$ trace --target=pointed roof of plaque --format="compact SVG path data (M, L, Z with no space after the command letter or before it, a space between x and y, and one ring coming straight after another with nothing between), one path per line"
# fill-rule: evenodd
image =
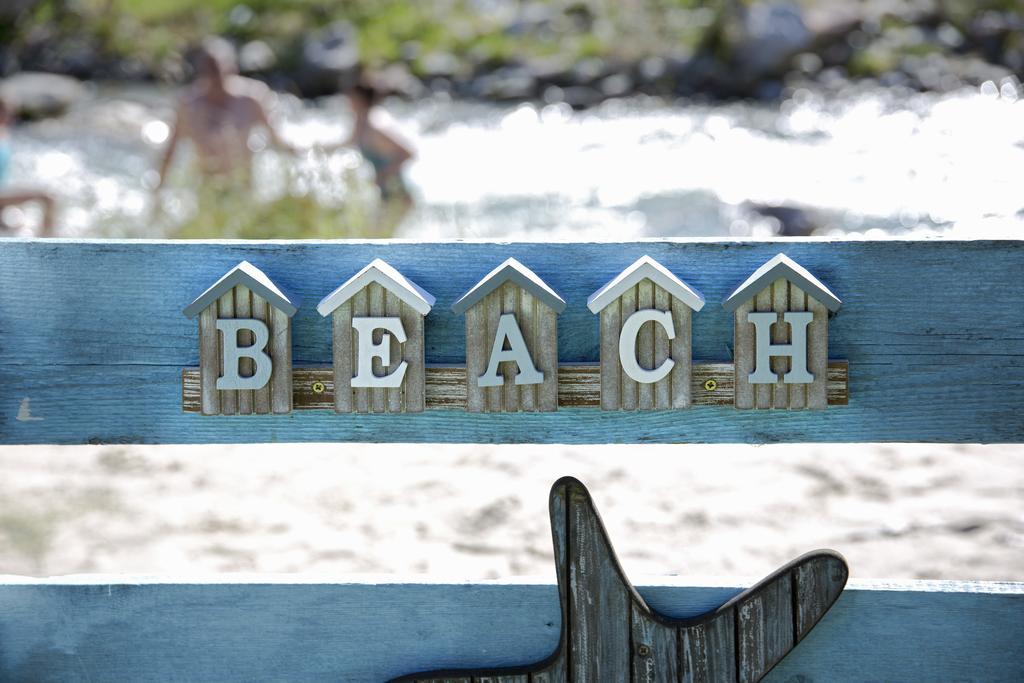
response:
M483 278L471 289L452 305L452 311L457 314L462 314L492 292L507 282L511 282L524 289L556 313L562 313L567 303L531 270L513 258L509 258Z
M189 318L194 318L224 294L238 285L244 285L278 309L290 317L294 315L301 303L297 297L290 295L276 285L258 268L247 261L242 261L218 280L182 311Z
M372 282L378 284L422 315L429 313L435 303L435 298L382 259L377 258L322 299L317 306L317 311L323 316L327 316Z
M616 300L625 292L647 278L695 311L700 311L705 304L705 299L700 292L677 277L650 256L644 255L590 296L587 303L591 312L597 314L609 304Z
M729 296L722 304L727 311L733 311L779 278L784 278L801 289L808 295L822 303L829 311L834 312L840 308L842 302L833 292L804 268L784 254L780 253L760 267Z

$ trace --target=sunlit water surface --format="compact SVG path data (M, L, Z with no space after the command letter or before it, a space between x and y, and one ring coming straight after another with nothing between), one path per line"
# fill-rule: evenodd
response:
M743 103L711 105L638 98L608 102L593 110L578 113L559 106L477 104L436 100L385 103L384 112L419 153L406 175L418 205L399 228L398 236L419 238L608 239L673 236L771 235L779 223L749 210L749 203L803 207L820 234L882 234L1024 235L1024 105L1014 91L981 88L942 95L859 88L829 98L804 90L777 106ZM187 153L179 162L156 212L151 187L173 109L174 93L153 88L101 87L63 118L19 127L14 133L15 155L9 184L46 187L61 199L60 233L72 236L158 237L171 234L197 210L194 179ZM296 159L266 149L256 154L254 203L311 193L326 206L376 202L368 170L357 153L346 150L329 154L313 149ZM343 139L352 121L342 97L308 103L281 96L274 111L285 137L304 148ZM37 217L30 211L4 217L29 229ZM341 219L328 232L342 238L354 233Z

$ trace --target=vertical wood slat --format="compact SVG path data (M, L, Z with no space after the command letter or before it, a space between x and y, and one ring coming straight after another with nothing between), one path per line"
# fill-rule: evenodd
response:
M258 414L267 414L271 412L271 392L273 381L273 376L263 387L253 392L253 411ZM252 295L252 317L265 323L270 331L271 328L269 306L266 300L253 292ZM268 347L267 352L270 352L270 344L268 341Z
M638 391L637 382L628 376L625 371L620 369L620 405L622 410L636 410L638 402ZM629 289L620 296L621 315L620 328L628 319L637 309L637 292L635 287Z
M354 374L353 360L354 356L355 331L352 326L353 308L351 299L338 306L332 313L332 327L334 394L334 404L336 413L349 413L353 411L354 405L351 381Z
M516 385L515 380L519 370L514 363L505 362L499 369L499 374L503 377L504 383L501 388L503 395L503 411L508 412L519 412L520 387ZM501 312L505 314L510 313L514 315L518 325L520 320L518 308L517 294L519 290L513 283L507 282L500 288L501 296ZM533 353L527 340L528 352Z
M568 589L570 578L570 571L568 557L569 549L568 526L569 486L564 483L552 490L549 502L549 508L552 531L554 557L561 615L558 655L541 670L531 674L531 683L568 683L569 647L569 636L571 629L568 596Z
M808 386L804 384L789 384L789 409L802 409L806 407L806 399L808 390ZM807 299L806 295L800 288L789 282L789 305L788 310L796 312L807 311Z
M665 378L654 384L654 408L662 410L672 408L672 390L674 382L674 374L679 371L677 363ZM663 328L659 325L654 328L653 367L659 367L667 360L672 358L672 352L671 341ZM664 288L654 285L654 302L653 307L658 310L672 312L672 298ZM679 322L673 313L673 325L678 338Z
M539 348L538 339L538 327L536 315L538 304L535 298L525 289L518 289L519 301L518 309L519 313L517 317L523 335L531 354L535 354ZM533 412L537 410L537 395L538 389L537 385L524 385L519 388L519 409L525 412Z
M738 652L737 659L739 664L738 683L752 683L758 680L784 656L794 646L794 626L792 610L791 578L787 572L738 604L736 608L737 614Z
M675 328L675 337L670 344L671 356L675 364L669 377L671 398L671 407L677 409L689 408L692 400L691 394L692 360L692 309L677 299L672 298L671 307Z
M238 284L234 289L235 303L235 317L241 319L252 319L251 293L249 288ZM253 390L237 390L239 414L253 414ZM242 377L251 377L254 371L254 363L252 359L242 357L239 362L239 372ZM241 331L239 335L239 342L242 347L249 346L254 343L254 335L247 331Z
M374 282L367 285L369 316L374 317L383 317L385 313L384 290L380 284ZM387 388L370 388L370 397L371 411L375 413L385 413L387 402ZM386 370L381 363L381 359L374 357L373 362L373 374L378 377L384 375ZM384 334L383 330L377 333Z
M632 679L632 683L650 683L675 682L679 680L677 629L654 621L635 604L631 603Z
M772 369L776 374L777 380L772 387L772 407L779 409L787 409L789 405L789 385L784 382L785 374L790 370L790 359L786 357L775 357L771 359ZM772 308L777 314L783 314L789 310L789 282L783 278L779 278L771 284L772 300ZM790 325L784 323L780 315L780 320L773 326L771 340L773 344L782 344L791 343L792 337L792 330Z
M750 384L748 377L753 372L755 351L754 326L747 319L747 314L753 311L753 298L737 308L734 313L734 379L735 389L734 404L737 409L750 409L755 407L755 398L754 385Z
M813 314L813 318L808 328L808 371L814 375L814 381L807 386L807 407L811 409L825 409L827 405L828 325L828 311L826 307L809 295L807 298L808 308Z
M679 643L681 667L680 683L734 683L737 679L735 633L735 609L727 609L709 622L679 629Z
M220 394L215 387L220 371L220 332L216 329L217 311L216 301L200 313L198 325L200 345L199 351L201 398L201 410L203 415L213 415L220 414L221 409Z
M425 408L425 359L424 336L424 316L407 304L401 303L401 315L407 338L403 352L403 358L408 364L404 384L404 411L409 412L422 412Z
M844 588L847 578L848 569L836 558L821 558L801 565L794 570L795 610L795 635L797 643L803 639L835 601Z
M353 295L351 300L353 317L366 317L369 312L369 287L365 287ZM361 413L371 412L371 398L370 389L363 387L357 387L353 389L355 411ZM350 351L352 358L353 374L357 368L358 358L358 343L356 337L357 333L353 330L353 334Z
M631 673L629 614L631 596L619 575L614 556L586 494L570 487L569 498L568 556L569 576L570 669L569 678L574 681L628 681Z
M773 405L773 385L769 384L759 384L753 385L756 405L757 408L762 409L771 408ZM772 286L765 288L754 297L755 310L758 312L771 312L773 308ZM777 329L779 325L775 325L772 329Z
M615 299L600 311L600 365L601 387L601 410L618 410L621 406L621 398L620 394L622 369L619 357L619 338L621 326L620 301Z
M478 385L478 379L484 372L486 368L488 351L486 337L486 305L483 301L466 310L465 323L466 334L467 392L467 412L484 412L487 408L486 390Z
M489 364L491 355L496 343L497 329L504 302L502 288L497 288L485 297L481 303L486 307L487 332L485 346L486 350L485 369ZM492 412L502 412L504 387L499 386L485 388L487 411ZM499 364L498 373L503 371Z
M403 391L406 386L407 376L399 387L386 389L386 411L392 413L403 412ZM389 333L390 339L390 362L385 371L388 375L393 372L403 363L403 345L398 340L397 336ZM388 290L384 290L384 313L387 317L402 320L402 302L397 296ZM402 326L408 340L409 331L403 322Z
M655 324L649 321L641 327L637 335L636 346L638 362L643 369L648 370L655 368L654 355ZM644 279L636 285L637 297L637 310L651 310L654 306L654 284L648 279ZM651 410L654 406L654 386L650 383L637 382L637 408L643 410Z
M558 350L557 315L554 310L544 305L538 305L536 314L537 328L537 347L533 352L533 358L537 368L544 376L543 384L537 385L537 410L547 412L557 411L558 405Z
M288 413L292 411L293 403L291 319L284 312L272 307L271 312L272 323L270 341L270 355L274 360L271 381L271 406L274 413Z
M217 300L217 319L230 319L235 317L234 306L234 290L229 290ZM237 391L233 390L219 391L221 398L221 414L232 415L237 413L238 401ZM223 335L218 333L218 377L223 375L224 371L223 362Z

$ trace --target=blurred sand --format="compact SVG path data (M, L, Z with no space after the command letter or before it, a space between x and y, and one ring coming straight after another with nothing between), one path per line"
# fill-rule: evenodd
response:
M628 574L760 576L804 551L827 546L846 554L855 578L1024 579L1024 446L849 445L717 446L482 446L305 444L301 445L40 447L0 447L0 574L272 572L339 573L428 573L439 578L493 578L517 575L553 576L547 509L547 490L557 477L572 473L590 487Z

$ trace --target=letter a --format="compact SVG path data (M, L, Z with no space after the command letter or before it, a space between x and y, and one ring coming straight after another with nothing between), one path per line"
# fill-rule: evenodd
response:
M516 362L519 371L515 379L515 385L541 384L545 376L535 368L514 314L508 313L501 315L486 372L478 378L478 386L483 387L503 386L505 378L497 374L500 362ZM510 349L504 350L506 340Z

